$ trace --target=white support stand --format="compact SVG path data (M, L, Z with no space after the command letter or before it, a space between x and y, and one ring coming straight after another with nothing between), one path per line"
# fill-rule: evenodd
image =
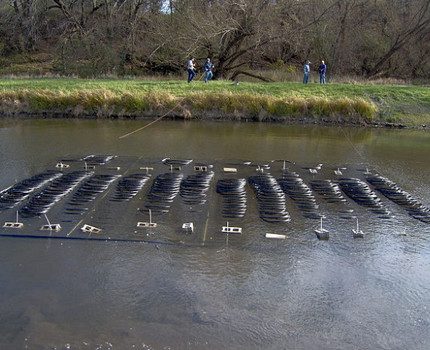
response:
M242 232L242 228L240 227L233 227L229 226L229 222L227 222L226 226L222 226L222 233L233 234L241 234Z
M5 222L3 226L4 228L8 228L21 229L24 225L24 224L19 222L18 211L16 213L16 221L14 222Z
M329 238L329 231L323 228L323 217L321 217L320 226L318 229L315 229L315 232L319 240L328 240Z
M356 238L364 238L364 233L361 229L360 231L359 225L359 221L357 216L356 220L357 224L356 225L356 229L352 229L353 233L353 237Z
M99 228L89 225L85 224L85 225L81 227L81 231L83 231L85 233L92 233L97 234L101 232L102 230Z
M70 166L70 165L60 162L58 162L55 167L58 168L69 168Z
M59 224L53 224L49 225L43 225L40 229L40 230L45 231L55 231L57 232L61 230L61 225Z
M334 171L335 175L341 176L342 175L343 175L342 171L338 168L338 169Z
M51 224L46 214L44 214L44 215L46 219L48 224L44 225L40 228L40 230L45 231L55 231L57 232L61 230L61 225L59 224Z
M173 166L171 163L170 168L170 172L173 172L174 170L181 171L182 167L181 169L181 166Z
M91 170L95 170L95 166L94 165L92 166L87 164L86 160L84 163L84 167L85 171Z
M208 171L208 167L206 166L194 166L194 171L199 172L206 172Z
M157 227L157 223L152 222L152 212L150 208L149 211L149 222L139 222L137 223L137 227L142 228L153 228Z
M143 170L145 170L146 174L150 173L148 172L155 169L152 167L141 167L138 169Z
M185 232L186 233L190 234L194 232L194 226L192 222L188 222L190 223L183 223L182 228Z

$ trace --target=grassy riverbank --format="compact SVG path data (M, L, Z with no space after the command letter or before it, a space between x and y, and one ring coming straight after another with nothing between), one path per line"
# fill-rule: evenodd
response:
M430 124L430 91L429 87L368 84L330 84L323 86L316 84L305 85L298 83L241 83L237 85L227 81L213 81L207 84L197 80L191 84L181 81L121 80L99 79L93 80L58 78L60 79L0 79L0 113L5 116L32 114L39 116L116 117L160 116L167 113L170 117L189 118L209 118L265 120L277 120L289 122L335 122L357 124L396 123L412 126Z

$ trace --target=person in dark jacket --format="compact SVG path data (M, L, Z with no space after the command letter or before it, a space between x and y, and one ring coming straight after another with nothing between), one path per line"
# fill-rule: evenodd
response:
M205 83L212 79L213 75L212 69L213 71L214 66L211 61L208 57L204 65L204 79Z
M320 64L318 69L320 80L320 84L326 84L326 73L327 67L324 61L323 59Z
M310 61L306 61L303 68L304 70L304 72L303 83L306 84L308 83L310 75Z

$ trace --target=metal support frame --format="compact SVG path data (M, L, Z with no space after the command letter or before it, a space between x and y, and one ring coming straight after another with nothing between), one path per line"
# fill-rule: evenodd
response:
M233 234L240 234L242 233L242 229L241 227L237 227L229 226L229 222L227 222L226 226L222 226L222 233Z
M149 222L139 222L137 223L137 227L142 228L153 228L157 227L157 223L152 222L152 213L151 209L148 209L149 213Z
M23 223L19 222L19 215L17 210L16 215L16 221L14 222L5 222L3 226L5 228L21 229L24 225Z
M81 231L83 231L85 233L93 233L97 234L101 232L102 230L102 229L89 225L85 224L85 225L81 227Z

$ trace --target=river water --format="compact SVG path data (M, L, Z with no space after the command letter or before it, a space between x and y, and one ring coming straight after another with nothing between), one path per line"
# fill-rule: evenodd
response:
M430 225L412 218L400 207L378 194L391 213L391 219L382 219L350 201L351 206L360 218L365 239L353 239L351 230L355 223L332 214L330 205L321 204L326 213L330 237L329 241L319 241L313 232L319 221L305 219L288 203L292 221L284 224L268 224L259 219L252 191L248 190L250 203L249 213L235 222L244 229L244 234L230 237L228 243L218 229L224 220L211 214L208 229L187 238L173 227L183 218L173 214L154 236L160 244L107 241L86 241L35 239L0 237L0 349L320 349L430 349ZM62 158L94 154L110 154L132 159L188 158L222 164L228 160L245 160L263 164L272 160L285 159L295 163L295 168L308 182L312 179L304 167L322 163L327 175L336 167L345 167L356 173L366 167L389 178L424 204L430 207L430 133L417 131L369 129L242 123L161 122L123 139L118 137L146 124L132 121L2 120L0 124L0 190L42 171ZM266 232L286 234L286 240L268 240L263 237ZM120 225L111 229L119 235L123 233ZM14 213L10 211L2 215L2 220ZM171 244L162 244L167 235ZM212 185L212 199L217 196ZM192 244L180 244L188 239Z

